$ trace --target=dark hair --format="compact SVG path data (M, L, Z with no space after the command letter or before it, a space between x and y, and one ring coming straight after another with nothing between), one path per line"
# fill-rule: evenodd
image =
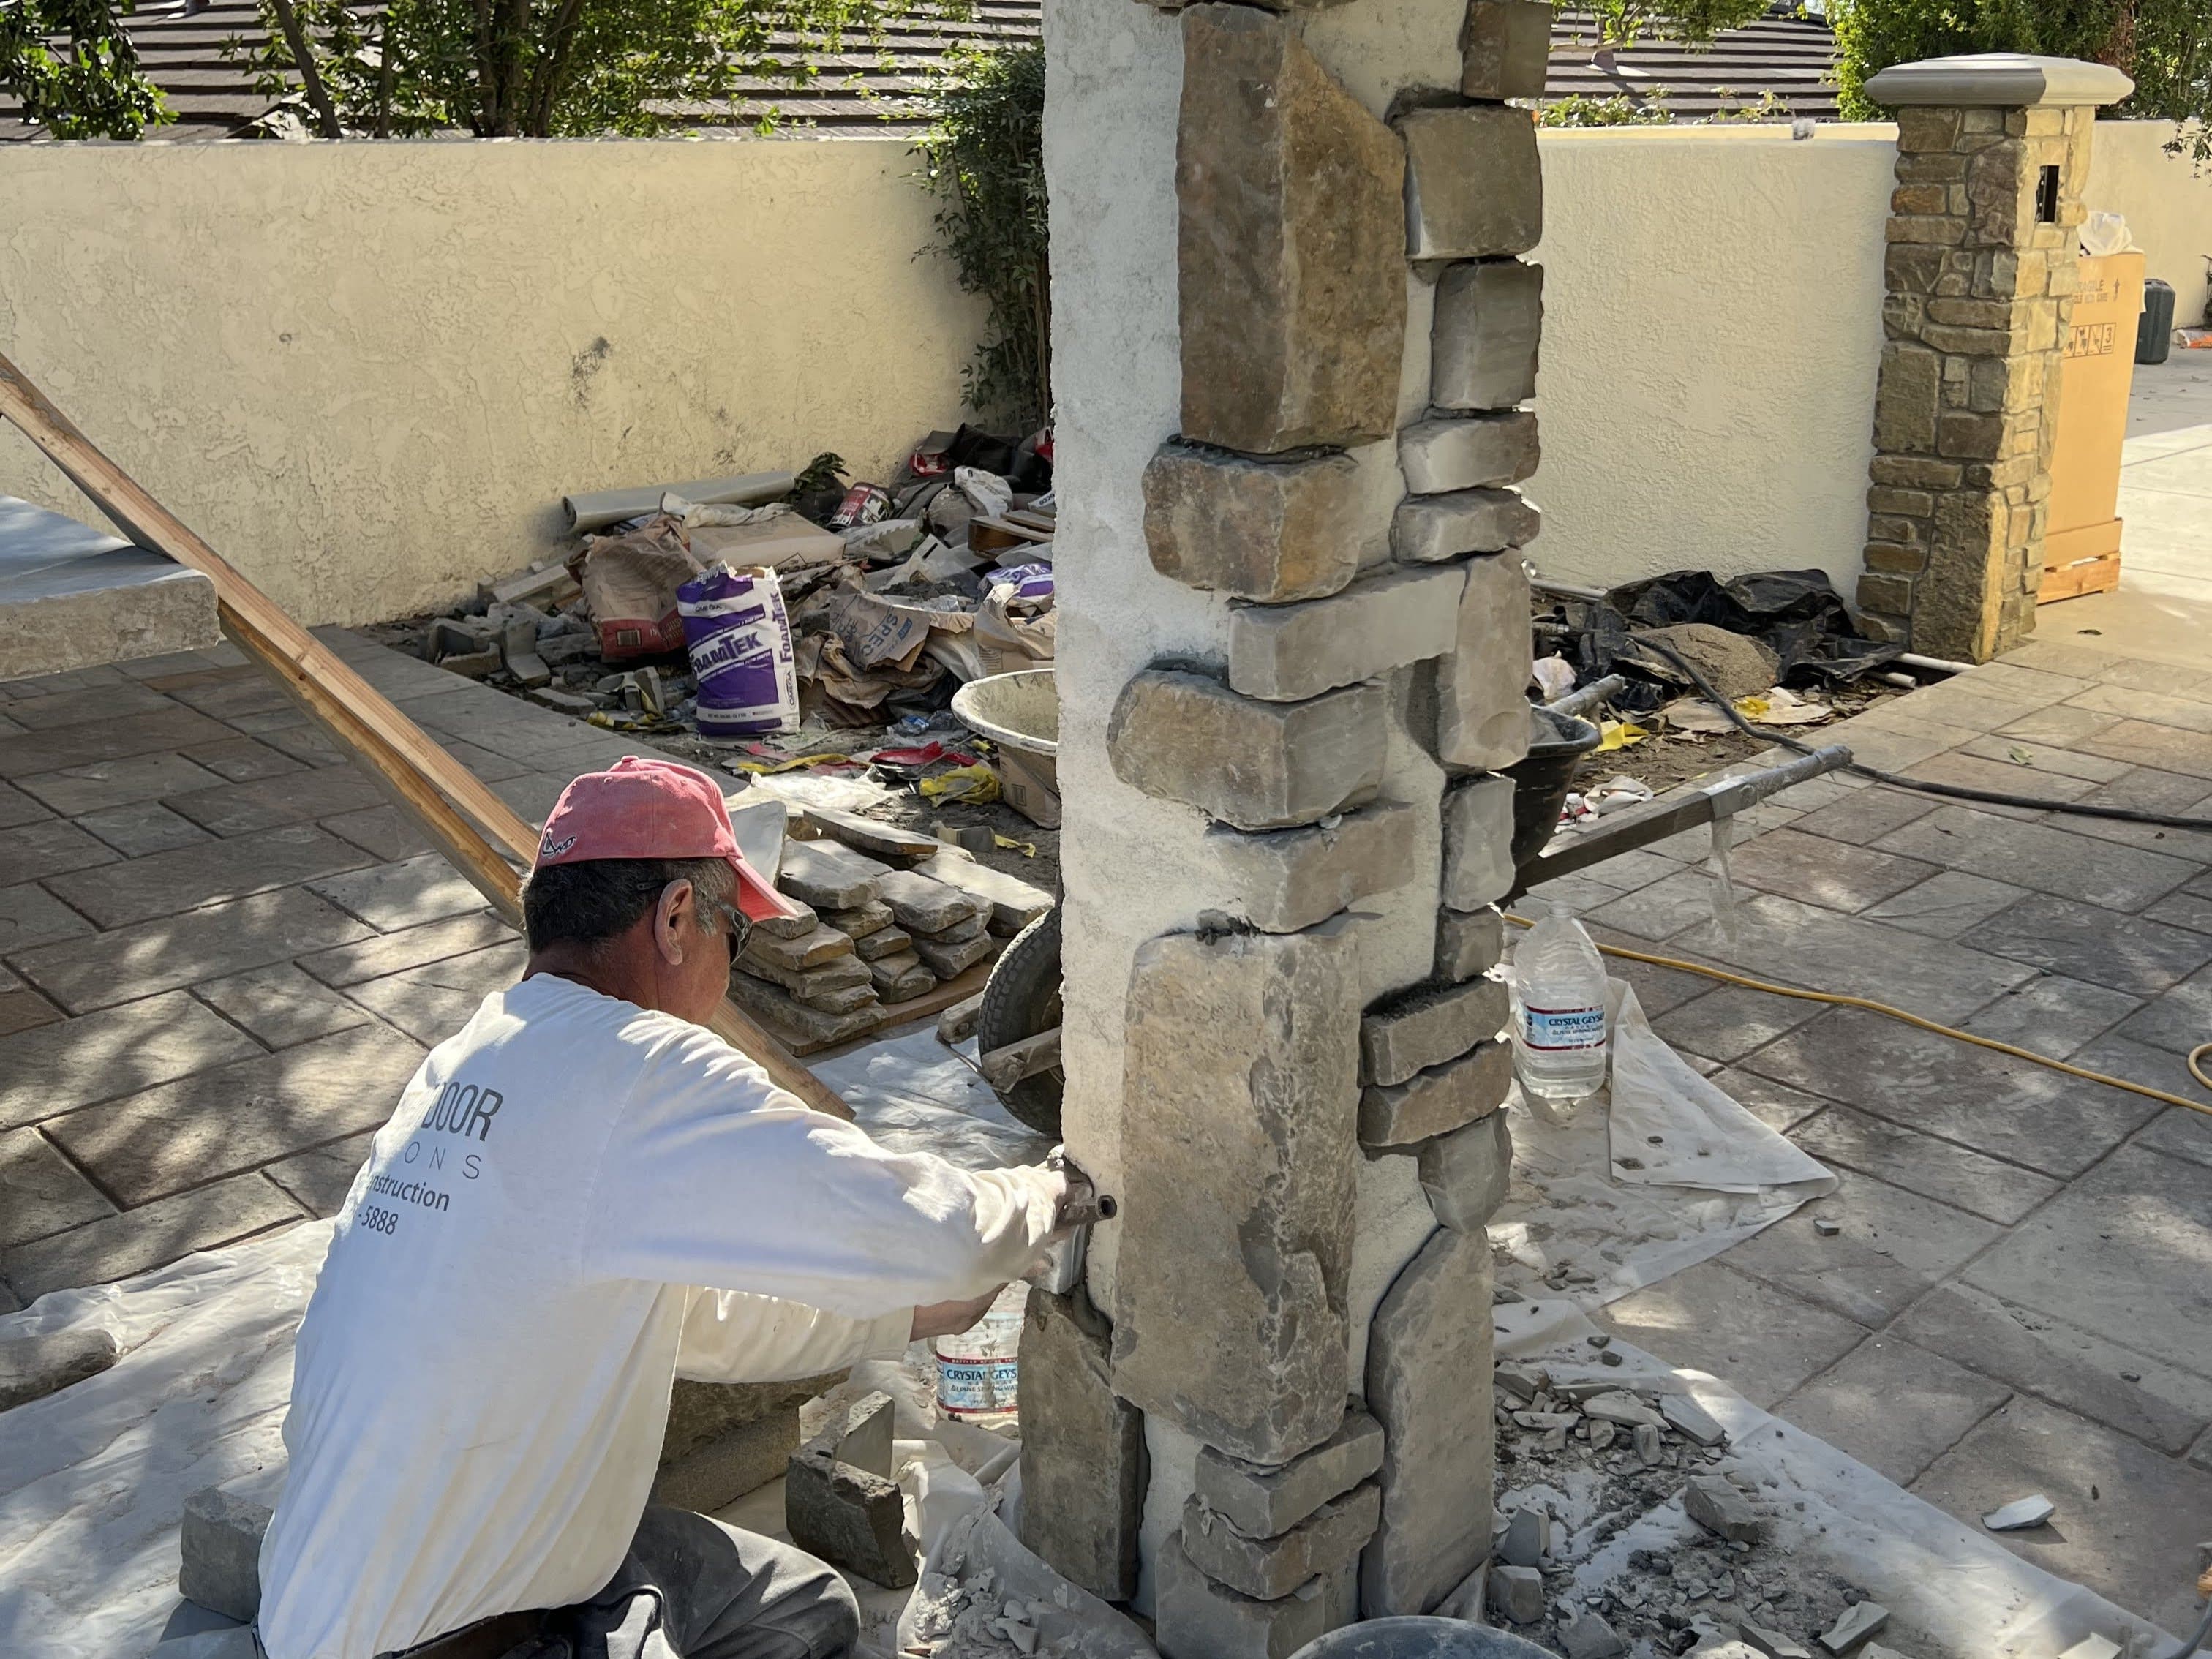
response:
M530 950L537 951L563 942L596 948L624 933L651 911L669 883L688 879L702 899L728 902L733 898L737 878L731 866L721 859L693 860L603 860L541 867L532 872L521 894L525 929ZM712 934L720 927L714 903L697 906L700 930Z

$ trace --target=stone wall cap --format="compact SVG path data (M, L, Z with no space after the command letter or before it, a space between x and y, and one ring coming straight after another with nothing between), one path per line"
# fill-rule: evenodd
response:
M2135 83L2126 74L2111 66L2070 58L2001 52L1952 56L1891 66L1864 82L1868 97L1891 106L1922 105L2022 107L2043 106L2102 106L2118 102L2132 94Z

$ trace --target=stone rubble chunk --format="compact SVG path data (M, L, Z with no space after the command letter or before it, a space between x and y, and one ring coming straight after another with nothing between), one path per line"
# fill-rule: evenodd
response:
M2039 1527L2047 1522L2055 1511L2055 1504L2045 1496L2039 1494L2015 1500L1984 1516L1982 1524L1990 1531L2021 1530Z
M1413 877L1414 856L1414 810L1401 803L1380 802L1310 827L1253 835L1217 823L1206 831L1206 846L1215 854L1240 901L1243 917L1263 932L1291 933L1332 916L1362 897L1400 886Z
M1809 1650L1788 1635L1747 1619L1737 1622L1737 1632L1744 1643L1766 1659L1813 1659Z
M1242 697L1216 679L1184 671L1149 670L1137 675L1123 690L1109 722L1107 744L1114 772L1125 783L1158 797L1184 802L1239 829L1259 830L1310 823L1371 799L1380 784L1385 754L1388 692L1374 684L1346 688L1299 703L1277 704Z
M963 941L945 945L921 934L914 938L914 950L933 974L940 980L950 980L996 955L1007 942L1002 938L985 933Z
M1370 1152L1413 1151L1421 1144L1451 1133L1493 1111L1502 1103L1513 1079L1510 1044L1496 1040L1480 1042L1465 1055L1418 1073L1402 1085L1366 1087L1361 1093L1358 1122L1360 1144Z
M0 1412L50 1395L111 1368L122 1355L117 1334L104 1327L62 1330L0 1340Z
M1378 1471L1384 1455L1382 1426L1354 1403L1334 1435L1317 1447L1284 1465L1269 1468L1254 1466L1207 1446L1200 1450L1196 1465L1195 1495L1208 1508L1251 1539L1278 1537Z
M1432 1615L1480 1625L1486 1622L1485 1611L1488 1599L1488 1579L1492 1564L1486 1561L1479 1565L1437 1606Z
M1326 1581L1314 1578L1286 1597L1260 1601L1214 1582L1190 1562L1178 1537L1171 1534L1160 1547L1155 1565L1156 1638L1164 1659L1287 1659L1337 1624L1348 1621L1352 1612L1337 1607Z
M1361 1612L1367 1618L1425 1613L1434 1607L1489 1553L1495 1453L1490 1389L1469 1383L1492 1374L1491 1251L1485 1236L1440 1229L1392 1282L1371 1322L1367 1357L1367 1404L1385 1431L1382 1510L1377 1533L1361 1558Z
M725 1384L678 1378L674 1383L649 1501L707 1514L723 1508L782 1475L790 1456L800 1446L799 1407L836 1379L826 1376L784 1382Z
M1352 931L1342 919L1295 934L1164 935L1138 948L1127 996L1121 1203L1113 1351L1115 1391L1148 1412L1164 1413L1203 1443L1252 1463L1281 1465L1329 1439L1347 1408L1342 1373L1357 1143L1358 971Z
M819 1559L891 1589L912 1585L917 1577L915 1542L905 1530L903 1504L899 1486L888 1475L841 1457L841 1450L850 1439L857 1454L873 1458L876 1433L867 1429L854 1433L859 1413L879 1398L888 1408L888 1396L871 1395L845 1421L834 1423L790 1456L786 1477L786 1524L793 1544ZM879 1461L889 1463L888 1450Z
M1394 429L1406 326L1407 294L1402 262L1404 152L1400 141L1326 71L1290 20L1243 6L1199 3L1183 12L1183 77L1177 137L1178 258L1184 434L1194 440L1255 453L1378 441Z
M1407 255L1416 260L1468 259L1515 256L1528 252L1542 237L1542 182L1532 111L1498 105L1417 109L1396 123L1406 146Z
M1724 1478L1716 1475L1692 1476L1684 1487L1682 1500L1686 1513L1705 1528L1730 1541L1753 1542L1760 1536L1760 1522L1748 1499Z
M984 908L969 895L913 871L885 871L877 882L878 894L900 926L915 933L935 935L977 916Z
M872 963L884 958L910 951L914 937L895 926L890 926L856 939L854 943L854 952L860 960Z
M844 909L858 908L877 898L879 878L890 873L886 866L833 841L787 842L777 884L788 894L818 909Z
M805 934L796 938L782 938L754 931L747 938L739 962L746 967L773 968L787 973L801 973L850 957L854 949L853 940L840 930L819 924Z
M753 923L750 938L800 939L811 934L819 925L818 914L810 906L786 892L785 897L794 908L796 914L790 916L772 915L759 919Z
M1534 1624L1544 1617L1547 1603L1540 1571L1532 1567L1493 1565L1488 1579L1488 1603L1492 1613L1513 1624Z
M1504 1203L1510 1187L1512 1145L1508 1114L1496 1110L1457 1130L1422 1145L1418 1154L1418 1178L1438 1224L1460 1231L1480 1231Z
M1486 100L1542 98L1545 94L1553 16L1547 0L1472 0L1462 26L1461 40L1462 70L1460 88L1462 97Z
M964 943L981 936L988 931L988 906L944 927L931 929L910 927L911 936L946 946Z
M826 927L842 933L857 946L858 940L892 926L893 917L889 907L878 899L854 908L830 911L820 918Z
M740 970L782 987L808 1005L841 1012L839 994L870 985L869 966L849 951L808 969L793 970L769 963L750 958L741 959ZM849 998L842 999L844 1007L852 1006Z
M1549 1374L1540 1367L1527 1366L1516 1362L1500 1361L1496 1367L1493 1379L1497 1388L1525 1406L1540 1393L1548 1392L1551 1386Z
M1647 1425L1638 1425L1633 1431L1633 1444L1638 1459L1644 1468L1658 1468L1663 1460L1663 1443L1662 1432L1659 1428Z
M1342 590L1359 573L1365 533L1358 465L1340 453L1272 460L1171 443L1156 453L1143 474L1146 546L1155 570L1191 586L1263 603L1283 603L1322 597Z
M1520 556L1509 553L1474 559L1466 565L1467 583L1459 604L1454 647L1431 666L1435 692L1434 754L1447 769L1498 772L1525 757L1531 740L1532 721L1525 690L1532 673L1528 578Z
M1890 1615L1887 1607L1869 1601L1862 1601L1846 1607L1830 1628L1819 1638L1820 1644L1833 1655L1840 1656L1882 1631Z
M916 866L916 872L953 887L988 909L990 930L1010 938L1054 906L1051 894L1018 878L992 867L957 851L947 850Z
M1493 1543L1492 1558L1508 1565L1527 1568L1540 1568L1551 1546L1551 1517L1547 1511L1526 1503L1511 1515L1504 1529Z
M1501 912L1492 905L1476 909L1460 911L1446 908L1439 912L1435 973L1439 981L1461 981L1496 969L1503 957L1504 922Z
M1020 1532L1022 1542L1076 1585L1109 1601L1127 1601L1136 1593L1138 1538L1148 1472L1142 1415L1111 1389L1109 1326L1079 1286L1066 1297L1032 1289L1028 1297L1020 1346L1023 1501Z
M1534 539L1541 525L1539 510L1512 489L1479 488L1437 495L1408 497L1395 508L1390 532L1393 556L1405 562L1439 562L1473 554L1493 554L1522 547Z
M1451 652L1461 631L1456 624L1466 577L1460 566L1389 572L1354 584L1333 596L1290 605L1240 605L1231 608L1228 634L1228 679L1232 689L1243 695L1274 701L1299 701Z
M911 949L872 959L866 964L878 1000L886 1003L900 1003L929 993L938 983L937 977L925 963L916 951Z
M1588 1609L1582 1609L1563 1625L1559 1637L1570 1659L1619 1659L1629 1651L1628 1644L1601 1616Z
M1582 1402L1582 1410L1591 1418L1632 1428L1641 1426L1663 1427L1665 1420L1662 1414L1648 1404L1628 1393L1609 1389L1592 1395Z
M1516 874L1510 854L1514 785L1510 778L1492 775L1455 783L1443 798L1443 896L1447 907L1469 912L1495 902L1510 890Z
M1728 1439L1725 1429L1696 1401L1686 1395L1669 1393L1659 1395L1656 1405L1667 1425L1704 1448L1723 1444Z
M1193 1495L1186 1503L1182 1534L1184 1550L1193 1563L1217 1583L1259 1600L1273 1600L1291 1593L1310 1578L1327 1576L1355 1559L1374 1532L1380 1510L1380 1488L1370 1481L1322 1504L1310 1516L1277 1537L1255 1538L1246 1535Z
M1413 423L1399 433L1399 461L1408 491L1417 495L1499 487L1518 483L1535 471L1540 454L1536 416L1530 410L1518 410L1496 413L1431 417Z
M180 1524L178 1593L189 1602L247 1624L257 1616L260 1600L258 1553L283 1480L281 1464L203 1491L186 1499Z
M1510 992L1502 979L1480 977L1444 988L1419 988L1387 998L1364 1017L1361 1024L1362 1083L1389 1085L1404 1083L1419 1073L1464 1054L1479 1042L1497 1036L1510 1016Z
M1508 409L1534 396L1542 316L1542 267L1511 260L1464 263L1446 267L1437 283L1431 339L1431 403L1441 409L1488 410Z

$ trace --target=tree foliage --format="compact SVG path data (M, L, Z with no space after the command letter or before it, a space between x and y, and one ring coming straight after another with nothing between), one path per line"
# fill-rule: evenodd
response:
M2212 155L2212 0L1831 0L1830 15L1838 37L1839 104L1846 118L1879 118L1889 113L1865 95L1865 81L1893 64L1956 53L2011 51L2112 64L2136 80L2136 92L2109 112L2124 118L2172 120L2184 125L2176 147L2189 147L2200 162Z
M1699 46L1709 42L1722 31L1745 26L1765 14L1771 0L1593 0L1591 6L1601 49L1624 49L1647 37Z
M1019 430L1032 429L1050 418L1050 295L1047 200L1042 139L1045 80L1044 49L1036 46L993 52L966 50L951 52L936 95L935 123L917 147L924 160L923 185L942 203L934 218L939 248L952 260L963 290L984 296L988 305L988 337L965 373L969 402L985 417L1003 418Z
M22 106L22 119L57 138L137 139L146 126L171 119L161 95L140 70L137 52L119 20L131 10L127 0L118 11L104 0L0 0L0 86Z
M336 0L258 0L266 37L252 49L234 42L230 51L253 62L262 91L280 97L301 80L310 110L350 134L387 137L462 128L480 137L652 136L670 127L673 106L726 99L746 76L795 87L818 73L810 53L839 51L851 37L877 38L887 0L392 0L380 7ZM307 40L311 74L303 75L293 40Z

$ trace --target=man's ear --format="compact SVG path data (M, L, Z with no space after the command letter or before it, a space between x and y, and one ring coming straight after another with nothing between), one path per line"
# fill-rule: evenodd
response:
M696 893L688 878L672 882L665 887L656 906L654 919L654 942L661 956L673 967L684 964L687 934L696 932Z

